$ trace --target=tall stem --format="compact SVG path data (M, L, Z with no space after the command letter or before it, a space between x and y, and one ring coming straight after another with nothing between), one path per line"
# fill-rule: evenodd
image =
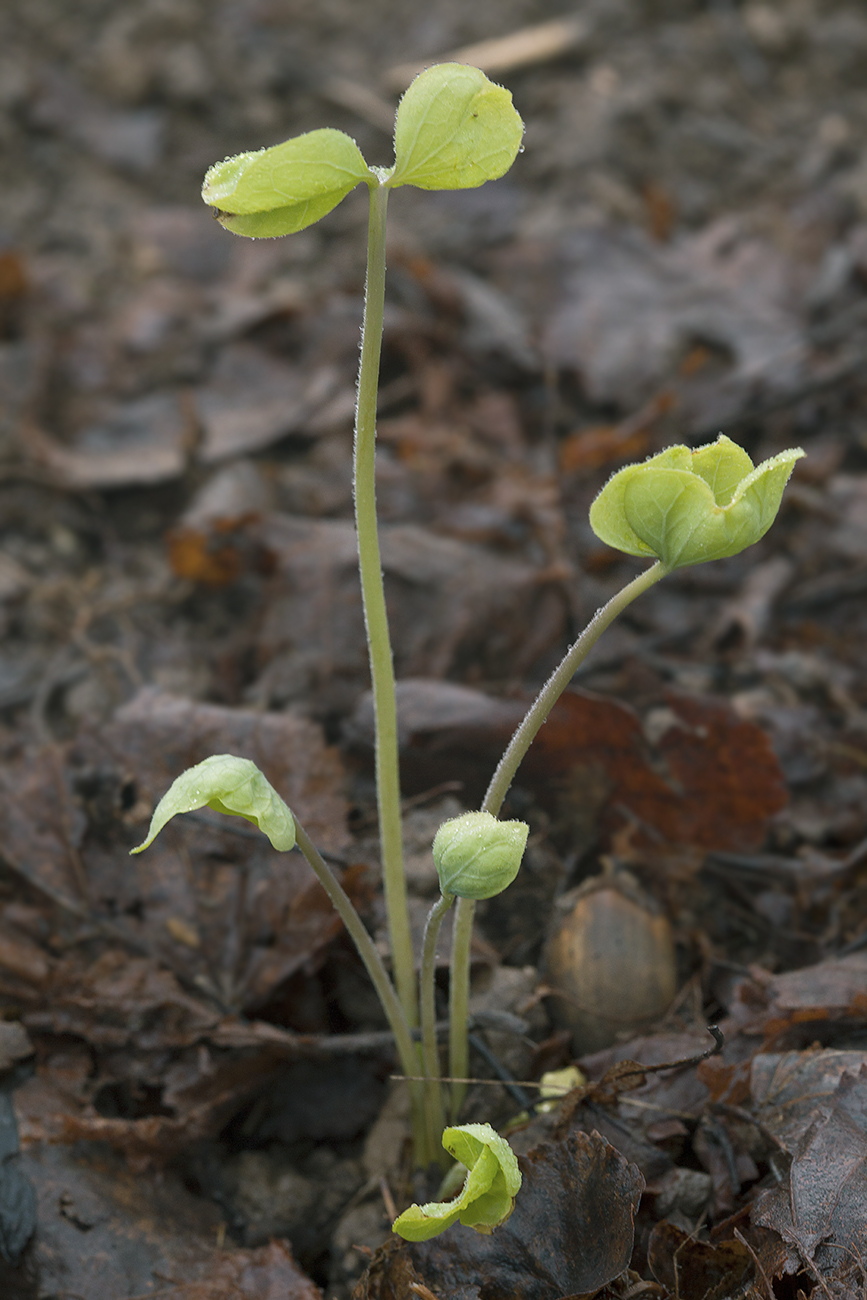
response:
M512 738L492 778L480 809L497 816L516 772L528 749L576 671L603 633L620 613L637 597L662 578L667 571L660 560L634 579L599 610L543 686ZM471 935L475 905L471 900L460 899L455 915L450 976L450 1076L464 1079L468 1074L467 1018L468 1013ZM460 1085L453 1085L451 1114L454 1120L465 1089Z
M381 855L387 917L397 992L407 1021L413 1026L417 1021L416 982L403 867L395 683L380 554L375 495L376 409L384 314L385 274L385 229L388 189L382 185L371 187L368 241L368 260L361 351L358 378L354 449L354 497L361 586L374 704L376 781Z
M428 1145L437 1153L441 1148L441 1138L444 1126L444 1115L440 1074L440 1064L436 1034L435 982L436 966L436 946L442 920L454 900L454 895L442 894L429 913L425 929L422 954L420 989L421 1029L425 1082L425 1106L428 1129Z

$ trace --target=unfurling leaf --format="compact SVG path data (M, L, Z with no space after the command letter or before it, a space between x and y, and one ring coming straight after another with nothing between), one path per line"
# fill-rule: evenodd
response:
M455 1200L411 1206L394 1221L393 1231L408 1241L425 1241L435 1236L458 1221L482 1234L489 1234L509 1217L514 1207L514 1199L521 1186L521 1177L516 1158L507 1141L498 1136L489 1124L470 1124L446 1129L441 1142L445 1149L468 1169L462 1190Z
M458 62L433 66L416 77L406 92L397 111L395 134L395 167L387 183L393 188L407 184L429 190L474 188L503 175L510 168L520 148L524 128L509 91L493 83L478 69Z
M250 237L272 237L294 233L312 224L328 213L361 182L378 183L353 140L342 131L321 128L272 147L231 157L211 167L206 175L202 191L203 202L215 208L222 224L232 232Z
M225 754L212 756L181 774L160 801L153 814L147 837L132 853L138 853L146 849L169 820L178 814L208 807L221 813L238 815L257 826L268 838L274 848L280 851L289 851L295 844L295 823L291 811L252 761Z
M529 834L528 824L518 821L500 821L488 812L469 812L441 824L434 839L432 849L442 893L477 900L487 899L500 893L516 878Z
M658 558L667 570L735 555L763 537L777 516L783 492L796 460L806 454L798 448L785 451L755 467L746 452L722 434L715 442L692 451L684 445L674 446L640 464L630 465L614 474L596 498L590 510L590 525L601 541L628 554Z

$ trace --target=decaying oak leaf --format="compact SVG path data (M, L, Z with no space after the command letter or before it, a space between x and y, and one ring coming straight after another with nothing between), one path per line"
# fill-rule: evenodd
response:
M36 1187L39 1204L39 1231L34 1244L34 1259L44 1294L85 1297L89 1300L121 1300L153 1294L165 1300L322 1300L319 1288L296 1265L286 1244L278 1242L253 1250L219 1249L216 1244L222 1214L213 1203L188 1191L174 1174L131 1172L122 1157L83 1145L32 1141L23 1154L26 1171Z
M591 772L602 773L607 784L605 821L610 823L614 809L628 809L637 820L673 843L690 844L709 849L743 851L761 844L769 818L785 806L787 790L768 737L757 724L740 718L726 702L668 692L665 711L655 721L665 723L653 747L648 743L638 716L626 704L577 690L561 697L527 757L527 775L537 780L545 777L562 804L579 795Z
M852 1256L864 1255L867 1214L867 1064L864 1053L820 1052L768 1055L764 1069L761 1056L757 1058L762 1119L792 1154L792 1164L780 1183L759 1195L752 1213L752 1223L776 1233L776 1241L764 1242L763 1261L770 1274L794 1273L808 1265L828 1275L846 1266Z
M715 1300L719 1297L736 1294L754 1266L748 1248L738 1241L706 1242L698 1240L673 1223L663 1220L655 1225L648 1245L648 1263L655 1278L673 1295L688 1297L692 1300Z
M560 1300L594 1293L625 1270L632 1255L635 1215L644 1183L641 1173L597 1133L577 1133L556 1144L542 1144L518 1161L524 1179L511 1218L488 1237L456 1225L431 1241L378 1251L373 1264L354 1292L354 1300L385 1300L413 1293L401 1288L421 1284L437 1295L464 1300Z

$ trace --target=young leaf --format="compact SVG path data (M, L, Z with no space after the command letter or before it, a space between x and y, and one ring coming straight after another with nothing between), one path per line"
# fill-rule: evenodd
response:
M467 812L440 825L433 842L432 851L442 893L478 900L487 899L500 893L516 878L529 834L529 825L520 821L500 821L488 812Z
M442 1144L468 1171L461 1193L452 1201L412 1205L394 1221L393 1231L408 1241L423 1241L437 1235L457 1221L481 1233L489 1234L509 1217L514 1207L514 1199L521 1186L521 1177L516 1158L507 1141L499 1137L489 1124L470 1124L446 1129L443 1134Z
M402 99L397 112L395 134L395 168L387 183L392 188L408 184L427 190L473 188L503 175L511 166L519 150L523 134L523 122L513 106L511 93L490 81L480 70L464 64L448 63L429 68L415 78Z
M295 824L291 811L252 761L225 754L212 756L181 774L160 801L154 811L146 840L130 852L136 854L146 849L169 820L178 814L208 807L222 813L238 815L257 826L268 838L274 848L280 851L289 851L295 844Z
M321 128L272 147L231 157L211 167L206 174L202 192L203 201L215 209L222 224L231 231L251 237L272 237L296 232L315 222L332 210L359 182L378 183L353 140L342 131Z
M667 570L732 556L761 539L775 520L794 462L805 454L800 448L785 451L755 467L746 452L722 434L715 442L692 451L686 446L674 446L638 465L628 466L614 474L596 498L590 510L590 525L602 541L629 554L659 558Z

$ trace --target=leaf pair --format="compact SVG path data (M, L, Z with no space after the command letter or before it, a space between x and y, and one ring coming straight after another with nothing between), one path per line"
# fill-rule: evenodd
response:
M783 492L795 463L804 453L800 448L785 451L755 467L746 452L722 434L715 442L692 451L684 445L673 446L640 464L628 466L614 474L591 505L590 522L595 533L605 543L628 554L658 558L667 570L733 556L762 538L777 516Z
M393 1231L408 1241L424 1241L436 1236L457 1221L483 1234L489 1234L510 1216L522 1181L516 1158L509 1144L487 1124L469 1124L445 1129L442 1139L443 1147L469 1170L461 1192L454 1200L411 1206L394 1221Z
M252 761L231 755L224 754L211 756L195 766L186 770L175 780L154 811L146 839L131 852L136 855L146 849L166 824L176 815L208 807L221 813L240 816L258 827L268 838L275 849L286 852L292 849L296 838L295 823L291 811Z
M231 157L208 169L202 192L203 200L215 209L221 223L236 234L257 238L292 234L318 221L341 202L358 183L393 188L408 184L427 190L473 188L505 174L520 148L524 127L507 90L490 82L479 69L452 62L427 69L414 80L398 107L395 128L395 165L389 172L369 167L354 141L345 133L332 129L315 130L273 147Z
M439 828L433 841L432 852L442 893L477 900L487 899L501 893L515 878L520 867L530 828L522 821L500 821L488 812L469 812L445 822Z

